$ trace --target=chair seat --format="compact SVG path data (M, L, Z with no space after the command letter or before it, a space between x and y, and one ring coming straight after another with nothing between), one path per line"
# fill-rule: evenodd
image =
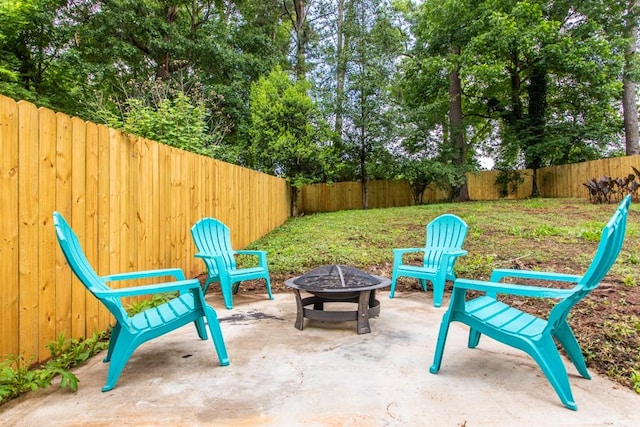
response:
M414 274L415 275L423 274L427 274L431 276L437 272L437 267L418 266L406 265L402 265L396 269L399 272L412 273L412 278Z
M193 295L189 293L185 293L176 298L169 301L156 307L148 309L142 312L137 314L131 318L131 325L136 329L140 331L163 327L180 319L187 316L191 316L195 308L194 299Z
M255 274L256 278L263 277L265 273L265 269L261 267L247 267L249 268L244 268L232 270L229 271L229 275L235 277L242 275L243 276L251 276Z
M541 335L547 325L547 321L536 317L506 304L491 297L484 296L468 301L465 305L465 309L468 316L484 325L483 332L490 336L487 326L503 333L527 337L531 339Z

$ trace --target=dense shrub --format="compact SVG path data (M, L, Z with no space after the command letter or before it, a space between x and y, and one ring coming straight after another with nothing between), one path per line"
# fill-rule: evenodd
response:
M640 171L634 167L632 167L634 174L630 174L623 178L612 178L609 176L603 176L599 179L593 178L582 184L589 190L589 198L592 203L606 203L619 202L626 194L631 194L634 200L638 200L640 184L636 179L640 179Z

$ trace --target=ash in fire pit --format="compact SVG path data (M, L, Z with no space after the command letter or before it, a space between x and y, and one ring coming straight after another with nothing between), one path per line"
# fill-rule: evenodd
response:
M285 281L285 285L294 289L297 303L297 313L296 328L303 330L303 317L323 321L342 321L357 320L357 334L370 333L368 318L379 315L380 309L380 303L375 298L375 290L390 285L390 280L383 277L371 275L356 268L340 265L327 265L315 269L301 276ZM348 302L358 304L358 311L329 311L324 309L324 302ZM303 299L300 294L301 289L314 295ZM313 309L305 307L313 303Z

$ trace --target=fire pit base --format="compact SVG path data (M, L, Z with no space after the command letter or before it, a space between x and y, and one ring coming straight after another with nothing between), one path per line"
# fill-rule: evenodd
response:
M365 334L371 332L369 322L369 318L378 316L380 312L380 303L375 297L375 289L361 291L349 296L342 294L337 298L329 295L321 294L314 294L313 296L302 298L299 289L294 289L297 305L297 315L295 326L298 330L303 330L304 318L315 320L336 322L347 321L357 321L357 334ZM330 302L346 302L358 304L357 310L353 311L339 310L324 310L324 303ZM308 306L313 304L313 308L305 308Z
M380 312L380 303L375 297L375 290L390 285L390 280L384 277L371 275L351 267L335 265L320 267L299 277L293 278L285 281L285 285L293 289L295 294L297 306L297 315L295 326L298 330L303 330L304 318L315 320L336 322L351 321L357 321L356 333L361 334L371 333L369 318L378 316ZM357 310L325 310L325 303L357 303ZM314 295L303 299L301 295L301 290Z

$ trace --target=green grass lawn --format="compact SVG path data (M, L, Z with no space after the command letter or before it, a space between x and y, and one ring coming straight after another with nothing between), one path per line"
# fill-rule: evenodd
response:
M458 259L455 270L458 277L487 279L494 268L520 268L578 274L585 272L598 245L601 229L616 209L616 205L594 205L583 199L532 199L438 204L395 208L345 211L312 215L290 219L282 226L252 244L251 248L267 250L274 291L285 291L284 280L325 264L343 264L357 267L369 272L390 277L393 259L392 248L424 246L425 240L425 225L440 214L451 213L458 215L469 225L469 231L464 246L469 254ZM632 204L628 219L626 239L617 261L599 287L572 310L569 320L580 343L590 368L640 392L640 204ZM541 315L553 305L553 301L529 299L518 307ZM414 279L401 278L398 282L397 292L415 291L420 288ZM445 289L445 297L450 291L450 281ZM431 304L429 295L424 304Z
M437 216L446 213L456 214L468 224L469 231L464 247L470 254L459 259L455 269L459 277L487 278L493 268L513 267L514 259L525 265L542 270L559 270L578 274L585 271L597 246L602 228L615 209L616 205L594 205L583 199L533 199L437 204L395 208L345 211L317 214L289 219L285 224L252 244L250 248L260 248L268 251L270 271L277 276L297 275L320 265L338 263L364 268L387 269L390 275L393 248L423 246L425 241L425 225ZM610 273L611 278L640 284L640 236L639 207L632 203L625 244L617 262Z

